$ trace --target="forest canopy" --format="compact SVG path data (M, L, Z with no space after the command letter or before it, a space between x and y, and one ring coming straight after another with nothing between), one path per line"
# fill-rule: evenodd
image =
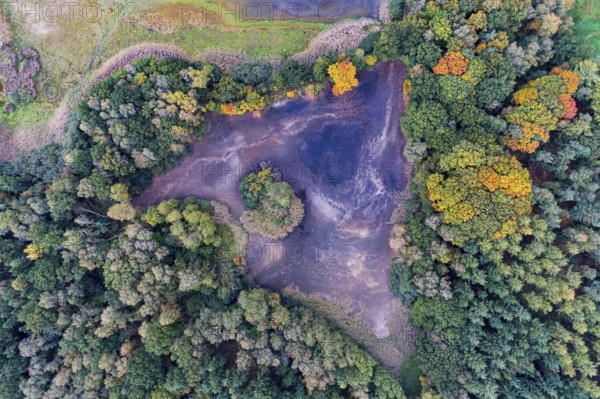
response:
M408 140L404 154L416 164L411 190L414 197L405 204L408 217L394 228L393 242L396 253L390 280L393 292L411 309L411 321L421 329L415 352L424 385L423 395L439 395L444 398L600 398L598 369L600 343L598 266L600 257L598 210L600 113L598 98L600 78L598 62L589 59L592 50L573 35L573 21L569 14L573 1L530 0L442 1L411 1L411 14L384 27L374 51L383 60L402 59L411 71L404 92L410 100L402 124Z
M410 73L403 87L407 106L401 122L407 141L404 156L414 164L410 198L403 203L405 217L392 227L390 289L411 311L411 321L419 330L410 372L421 375L421 398L600 398L600 214L600 65L573 25L571 0L413 0L406 16L397 1L391 1L391 21L367 36L359 48L323 54L309 65L289 58L276 65L256 59L225 70L209 63L174 58L137 60L90 88L69 122L60 143L33 149L0 167L0 398L33 398L187 399L224 398L405 399L399 380L330 321L289 297L255 285L248 279L241 248L245 238L224 205L194 197L167 200L142 209L133 202L149 185L153 176L179 164L190 153L192 140L202 138L205 118L212 113L232 116L261 113L277 99L318 94L327 79L336 98L359 86L357 72L380 61L403 61ZM239 189L246 211L241 221L246 229L270 239L282 239L301 223L305 208L290 185L278 179L276 171L267 167L241 178ZM10 96L8 113L26 105L36 96L33 80L41 68L36 50L4 48L4 76Z
M226 206L196 198L164 201L144 209L133 205L133 198L143 192L154 175L179 163L190 151L191 139L202 137L204 117L210 112L243 113L263 109L278 87L299 89L314 79L310 67L287 62L282 74L263 63L241 64L226 72L213 65L172 58L160 59L149 58L134 62L90 89L66 131L61 143L30 151L10 163L0 163L0 393L1 398L255 398L405 398L398 381L372 357L327 320L290 299L252 284L246 277L239 229L232 227ZM287 234L301 221L304 207L287 183L275 181L270 169L243 180L242 194L251 214L246 220L270 217L278 237Z

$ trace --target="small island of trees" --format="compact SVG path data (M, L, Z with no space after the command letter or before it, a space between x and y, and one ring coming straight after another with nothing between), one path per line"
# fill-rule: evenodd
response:
M304 206L302 202L295 194L292 188L288 183L279 181L278 174L270 167L265 166L260 172L247 174L241 181L239 187L246 211L241 217L241 221L245 229L250 232L259 234L267 239L282 239L288 236L300 223L304 216Z

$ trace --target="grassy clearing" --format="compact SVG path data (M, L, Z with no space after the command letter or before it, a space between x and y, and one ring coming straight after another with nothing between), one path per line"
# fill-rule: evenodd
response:
M24 1L21 9L12 15L10 19L13 35L13 46L18 47L32 46L39 52L42 69L38 81L56 86L63 86L82 77L94 48L102 33L102 21L88 21L75 12L70 16L67 11L53 23L48 12L44 12L46 5L55 4L55 0L43 0L37 7L39 13L23 13L22 10L33 10L37 1Z
M196 54L208 48L220 48L237 50L253 56L290 55L305 49L309 40L322 30L321 26L290 26L291 24L275 23L266 23L246 24L242 26L226 30L199 27L183 28L172 34L167 34L154 31L142 26L134 26L122 25L116 30L110 43L98 62L106 59L125 48L137 43L149 42L171 44L177 45L191 55Z
M46 101L36 101L38 102L33 102L25 106L17 106L14 112L9 113L0 108L0 121L7 127L14 130L20 127L36 125L45 121L53 115L55 108L54 104Z
M42 123L50 117L60 101L85 75L90 57L102 33L103 23L100 19L84 18L83 14L75 12L70 14L67 9L56 14L51 14L52 7L57 3L53 0L31 1L18 2L20 8L10 8L7 4L12 2L2 1L2 6L15 11L9 14L13 38L12 44L13 48L34 47L39 53L42 70L36 79L38 90L38 99L25 107L17 106L14 113L0 112L0 122L12 129L27 127Z
M293 21L271 21L257 22L236 20L235 18L225 18L221 15L212 15L206 12L207 0L198 1L182 0L175 2L164 0L152 0L139 6L137 11L119 24L99 62L134 44L146 42L162 43L177 45L192 56L208 48L221 48L235 50L254 56L291 55L306 48L309 40L325 28L323 24L304 23Z
M109 58L124 49L137 44L147 42L173 44L183 49L191 56L209 48L219 48L236 50L255 56L290 55L305 49L310 39L323 29L325 25L290 21L252 22L233 20L222 21L203 17L201 6L208 4L209 0L143 0L133 3L120 0L125 6L106 6L106 1L98 0L91 3L98 6L87 6L88 13L83 13L83 2L71 13L68 8L61 8L60 17L54 18L47 10L52 10L52 5L63 4L54 0L27 0L19 3L21 8L10 15L14 47L32 46L39 51L42 70L38 76L38 99L33 103L12 113L0 112L0 122L12 129L29 127L47 121L63 99L74 99L93 71ZM21 10L34 10L36 6L39 14L22 13ZM14 2L0 0L1 5ZM93 9L103 11L94 16Z
M576 23L574 30L575 34L581 38L586 43L593 46L595 50L595 56L600 58L600 0L576 0L574 8L570 12Z

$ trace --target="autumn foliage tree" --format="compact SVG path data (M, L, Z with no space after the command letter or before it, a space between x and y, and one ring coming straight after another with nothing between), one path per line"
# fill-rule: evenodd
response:
M511 125L508 133L503 139L506 145L512 150L532 153L536 151L541 143L547 142L552 131L556 129L559 120L569 121L577 115L577 105L573 96L579 87L579 77L577 73L560 68L553 68L548 74L534 80L529 81L525 87L515 92L512 100L515 105L514 107L505 109L506 119Z
M450 51L443 56L439 61L437 65L433 67L434 73L438 75L445 75L449 74L457 76L463 75L466 72L469 65L469 61L464 55L459 52L454 51Z
M333 93L335 96L339 96L349 91L358 86L358 80L356 76L357 69L349 58L341 60L333 64L328 67L328 72L330 79L334 85L333 88Z
M507 155L489 156L482 147L463 140L447 154L441 157L439 164L440 172L432 174L427 178L427 192L434 209L442 214L443 225L440 233L445 240L461 246L473 239L496 239L505 237L517 231L519 217L531 213L531 198L532 184L528 171L522 167L516 158Z
M251 90L247 93L246 98L237 103L231 103L221 104L220 109L221 112L226 115L243 115L250 112L259 112L263 110L266 105L265 98L257 93Z
M557 67L552 69L549 73L550 76L560 76L566 86L566 94L573 95L578 89L580 82L579 76L576 72Z

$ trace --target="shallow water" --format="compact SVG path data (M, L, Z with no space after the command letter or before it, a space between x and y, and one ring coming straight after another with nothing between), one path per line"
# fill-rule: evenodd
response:
M377 18L379 11L379 0L277 0L269 1L247 0L227 0L222 7L230 12L234 12L244 20L294 20L310 22L327 23L331 23L345 18L368 17Z
M391 254L388 242L391 226L388 222L408 183L406 165L402 152L404 141L400 128L399 117L403 111L402 84L406 71L401 63L379 64L374 71L359 74L360 87L336 99L329 91L313 101L302 99L292 100L268 110L259 118L250 116L236 117L210 116L204 138L193 143L193 153L179 166L155 178L151 187L135 201L137 205L148 205L170 198L193 196L222 202L229 206L235 219L243 214L243 205L237 188L240 178L266 159L273 162L305 203L306 215L300 226L283 241L274 243L252 234L247 259L250 276L260 284L275 289L294 287L307 294L315 294L325 299L347 301L354 313L370 323L378 337L388 334L386 322L392 311L393 298L388 283Z
M303 165L322 183L326 183L335 186L351 180L356 174L359 158L362 132L359 125L352 123L344 123L332 121L324 123L319 131L312 134L300 148L300 158Z

